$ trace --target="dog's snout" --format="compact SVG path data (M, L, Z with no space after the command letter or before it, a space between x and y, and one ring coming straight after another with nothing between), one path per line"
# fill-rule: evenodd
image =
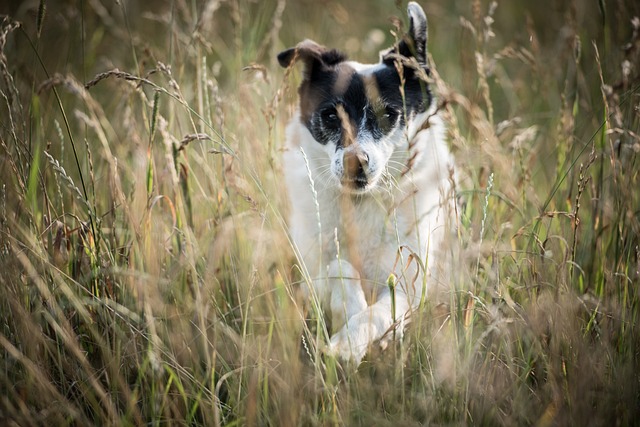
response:
M360 150L349 150L344 152L343 157L343 162L345 166L345 170L347 175L351 177L354 177L361 174L364 174L368 166L369 162L369 156L364 152Z
M360 149L345 150L343 157L344 173L342 179L342 183L348 187L356 189L361 189L366 187L369 182L368 176L369 164L369 155Z

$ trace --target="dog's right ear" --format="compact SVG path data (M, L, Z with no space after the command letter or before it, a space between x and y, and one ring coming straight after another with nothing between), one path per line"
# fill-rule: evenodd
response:
M427 53L428 31L428 26L426 14L422 8L418 3L412 1L408 3L407 11L409 22L409 30L402 38L397 45L386 51L382 52L382 61L391 66L396 60L395 55L399 55L406 58L415 58L420 67L424 69L428 72L428 57Z
M346 55L334 49L330 50L322 46L311 40L307 39L299 43L296 47L290 48L278 54L277 58L279 63L282 67L287 68L300 59L304 65L304 70L303 74L305 79L310 78L314 71L321 70L327 70L337 64L346 60Z

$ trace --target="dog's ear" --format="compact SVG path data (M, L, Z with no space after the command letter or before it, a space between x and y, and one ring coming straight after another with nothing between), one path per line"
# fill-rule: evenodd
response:
M421 67L428 71L427 56L428 27L426 15L420 5L414 2L410 2L407 9L409 20L409 30L402 38L397 45L382 54L382 59L384 63L391 65L394 61L396 56L399 55L409 58L414 57Z
M346 60L346 55L341 52L322 46L311 40L307 39L299 43L296 47L290 48L278 54L277 58L280 65L285 68L289 67L296 61L301 60L304 65L304 78L308 80L314 71L327 69L337 64Z

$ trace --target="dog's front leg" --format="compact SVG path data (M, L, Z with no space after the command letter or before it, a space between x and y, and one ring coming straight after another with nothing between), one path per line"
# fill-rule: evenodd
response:
M335 334L331 338L329 346L329 353L340 357L345 360L353 360L358 365L366 353L370 344L383 336L393 324L395 315L392 311L395 307L396 319L404 315L409 308L406 296L402 293L396 293L396 300L393 309L390 294L388 290L384 290L375 303L349 318L345 325Z
M356 314L361 312L366 309L367 305L366 299L361 284L360 276L357 270L348 262L337 259L330 263L327 270L328 288L330 291L330 304L332 327L334 331L341 329L347 320Z

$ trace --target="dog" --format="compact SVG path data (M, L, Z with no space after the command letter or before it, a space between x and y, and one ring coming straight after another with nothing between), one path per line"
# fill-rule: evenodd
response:
M454 161L445 139L445 127L437 112L436 104L428 83L430 72L427 55L427 18L422 8L414 1L408 4L409 30L401 39L381 54L378 64L363 64L350 60L340 51L322 46L311 40L305 40L278 55L279 64L287 69L297 63L303 64L301 84L298 91L299 107L286 129L286 141L282 162L290 202L289 231L308 282L303 285L305 295L320 304L326 312L332 331L327 348L328 353L359 364L372 344L404 319L443 283L436 271L443 258L442 249L455 221L455 184Z

